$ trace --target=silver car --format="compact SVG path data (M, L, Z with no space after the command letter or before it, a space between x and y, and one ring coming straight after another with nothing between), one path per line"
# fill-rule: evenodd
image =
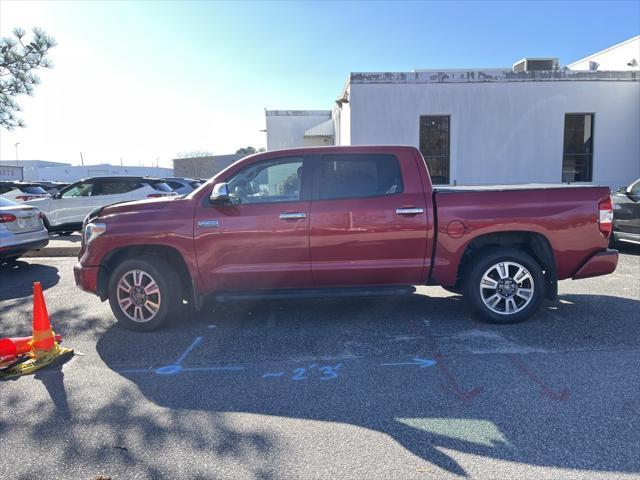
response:
M8 199L0 197L0 263L8 261L15 260L28 251L43 248L49 243L49 235L44 225L41 213L37 208L22 204L18 204Z

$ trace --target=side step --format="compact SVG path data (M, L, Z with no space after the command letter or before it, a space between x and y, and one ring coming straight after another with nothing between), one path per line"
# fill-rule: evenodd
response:
M329 288L287 289L246 291L240 291L220 292L213 295L214 300L221 302L240 300L273 299L304 299L327 298L356 297L387 296L400 296L413 294L416 290L414 286L383 286L379 287L351 287Z

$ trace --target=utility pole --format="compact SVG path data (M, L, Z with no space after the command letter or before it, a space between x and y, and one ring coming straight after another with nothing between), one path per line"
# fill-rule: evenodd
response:
M16 142L15 145L15 151L16 161L16 165L19 166L19 162L18 147L21 143L22 142Z
M82 151L81 153L80 151L81 165L84 166L84 163Z

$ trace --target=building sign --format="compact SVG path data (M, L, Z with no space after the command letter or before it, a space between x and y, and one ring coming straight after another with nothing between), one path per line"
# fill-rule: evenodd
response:
M17 166L6 166L0 164L0 181L13 180L23 180L23 167Z

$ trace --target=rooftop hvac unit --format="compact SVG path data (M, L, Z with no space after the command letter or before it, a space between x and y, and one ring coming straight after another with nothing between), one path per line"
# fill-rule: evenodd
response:
M559 58L525 58L513 64L513 71L518 73L519 72L542 71L550 71L559 69Z

